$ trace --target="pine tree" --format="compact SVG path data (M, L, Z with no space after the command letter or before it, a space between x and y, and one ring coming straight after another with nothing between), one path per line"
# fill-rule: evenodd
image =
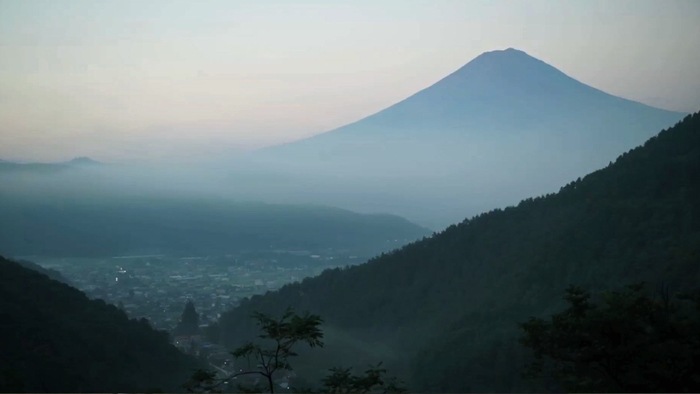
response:
M199 315L196 311L195 306L190 299L186 305L184 310L180 321L177 326L175 331L177 335L187 335L185 336L197 335L199 332Z

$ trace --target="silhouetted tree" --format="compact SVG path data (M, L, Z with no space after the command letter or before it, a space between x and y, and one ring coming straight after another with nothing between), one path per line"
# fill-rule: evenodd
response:
M372 392L395 393L402 393L407 391L395 378L391 378L388 382L384 382L385 369L381 368L381 362L376 366L372 366L364 372L364 376L356 376L351 374L351 368L334 368L330 369L331 374L326 377L322 380L322 392L333 393L368 393Z
M259 375L265 379L271 393L274 393L274 377L276 373L286 370L291 370L289 359L298 355L291 350L296 344L302 342L311 347L323 347L323 334L319 327L322 321L318 315L305 314L301 316L297 315L289 308L279 320L260 313L252 314L263 332L259 337L272 346L266 347L258 343L249 342L230 353L237 359L246 359L248 368L221 379L215 379L215 374L201 370L196 372L185 386L189 391L202 390L209 392L238 376L249 375ZM244 390L250 392L250 389Z
M263 333L258 337L271 346L265 346L259 343L249 342L230 353L237 359L246 359L248 368L223 378L217 378L215 373L199 369L184 386L189 391L216 392L218 387L231 381L235 378L246 375L257 375L265 378L270 394L275 392L274 379L276 372L292 371L290 359L298 355L292 349L297 343L305 343L310 347L324 347L323 333L319 327L323 321L319 316L307 313L298 316L289 307L280 319L276 319L258 312L252 314ZM385 383L383 377L387 370L380 368L381 362L378 366L369 368L363 376L353 376L349 369L333 368L330 375L323 380L323 392L344 393L367 393L377 389L386 392L406 392L394 378ZM259 389L238 385L243 392L259 392ZM306 389L301 392L313 392L313 390Z
M188 301L182 314L181 319L177 326L175 330L176 335L187 335L187 336L199 334L199 315L196 311L195 307L192 301Z
M603 292L599 303L591 302L589 293L578 287L568 287L565 298L569 305L568 309L551 317L548 321L534 317L520 325L525 333L520 342L534 351L535 360L525 371L526 376L533 378L550 379L562 385L567 391L608 392L700 392L700 293L680 294L674 301L665 288L653 297L646 292L643 284L634 284L618 292Z

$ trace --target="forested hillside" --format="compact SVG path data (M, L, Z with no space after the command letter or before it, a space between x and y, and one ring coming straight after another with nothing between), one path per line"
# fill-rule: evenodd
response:
M455 391L540 391L544 388L529 386L520 379L519 369L529 356L516 342L517 324L531 316L547 316L563 306L560 295L569 284L577 284L592 291L614 288L633 281L665 282L673 289L687 288L700 282L700 114L696 113L621 156L607 167L566 185L558 193L524 200L518 206L499 209L476 216L431 237L375 258L360 266L333 270L243 303L223 317L226 344L232 346L255 333L247 318L253 311L280 313L287 306L320 314L331 327L363 340L380 342L392 347L413 389L436 392Z
M51 279L72 286L72 283L68 279L64 277L62 273L56 270L48 268L45 268L37 264L30 261L24 260L15 260L16 263L24 267L38 272L47 276Z
M180 390L180 386L196 366L195 360L181 353L169 342L167 333L153 330L147 321L129 320L123 312L101 300L90 300L80 291L18 264L0 257L0 369L0 392L141 392L154 389L169 391Z

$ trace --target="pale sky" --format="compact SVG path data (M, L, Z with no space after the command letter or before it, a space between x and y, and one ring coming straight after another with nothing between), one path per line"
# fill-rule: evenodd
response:
M85 155L104 161L151 160L219 153L285 142L326 131L374 113L434 83L485 51L515 47L555 66L576 79L610 93L664 108L689 112L700 110L700 0L423 0L359 0L349 1L237 0L186 1L134 0L0 0L0 159L54 161Z

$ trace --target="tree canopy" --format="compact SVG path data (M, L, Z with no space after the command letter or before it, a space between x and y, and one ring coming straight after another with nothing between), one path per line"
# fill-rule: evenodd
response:
M192 301L188 300L186 304L180 320L174 331L175 335L180 335L191 336L200 334L199 323L199 315L196 311L195 307Z
M679 294L673 299L665 287L651 296L642 284L634 284L620 291L602 291L599 302L592 302L590 293L578 287L572 286L567 290L565 298L569 305L564 311L554 314L549 319L533 318L520 325L524 332L520 342L534 351L535 359L526 371L528 377L551 380L568 392L700 392L700 292Z
M252 317L261 331L257 341L249 341L230 353L241 362L237 372L221 377L216 373L202 369L195 372L184 386L189 392L221 392L220 388L238 378L246 376L258 376L264 379L264 388L257 386L236 385L243 392L260 392L264 390L275 393L275 378L285 371L289 372L293 370L291 360L299 355L293 349L297 344L306 345L310 348L324 347L324 334L320 327L323 322L320 316L307 313L298 315L289 307L279 319L256 311ZM330 369L330 375L323 379L321 392L340 393L369 393L373 392L398 393L406 391L395 377L384 382L385 369L380 365L370 367L363 376L352 375L351 368L334 367ZM313 393L313 389L295 387L293 392Z

